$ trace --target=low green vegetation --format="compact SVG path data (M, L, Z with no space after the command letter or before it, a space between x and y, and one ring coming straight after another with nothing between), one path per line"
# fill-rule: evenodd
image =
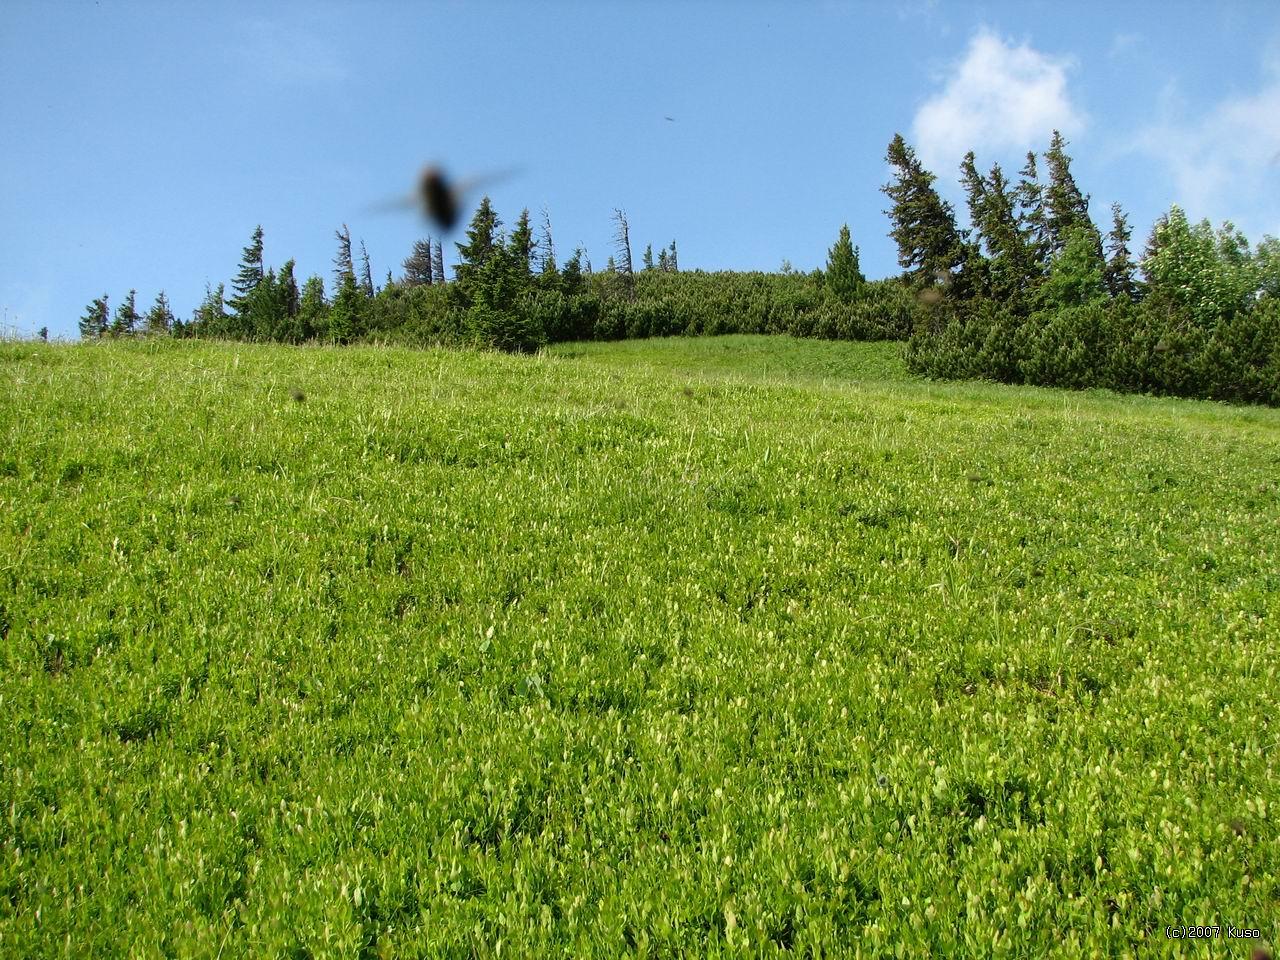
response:
M0 956L945 956L1238 955L1246 943L1166 941L1166 924L1236 924L1275 944L1280 896L1276 690L1280 654L1280 412L1196 402L906 378L899 345L738 338L565 346L532 356L441 350L267 346L164 339L79 346L0 343Z

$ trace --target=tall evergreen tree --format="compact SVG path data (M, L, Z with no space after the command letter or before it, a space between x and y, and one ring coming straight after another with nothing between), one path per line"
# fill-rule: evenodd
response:
M335 231L335 237L339 245L338 251L333 261L334 267L335 289L340 288L345 276L355 277L350 232L345 222L341 229Z
M963 159L961 164L962 184L965 189L971 228L980 237L985 239L985 226L987 219L987 184L976 168L976 159L973 151L968 151Z
M240 327L246 327L252 322L248 314L252 295L264 276L263 245L263 229L259 224L253 233L250 245L244 248L240 267L235 278L232 282L232 287L235 292L229 302L232 308L240 319Z
M124 300L117 306L110 330L111 336L130 336L134 333L138 323L141 318L136 309L136 290L130 290Z
M161 290L157 296L155 302L146 315L144 327L146 333L150 335L166 335L170 333L174 324L174 316L169 304L165 291Z
M852 244L849 226L845 223L841 228L837 241L830 249L824 277L826 287L838 298L846 302L852 302L864 290L865 278L860 269L858 248Z
M476 210L466 234L466 243L455 243L460 260L455 270L459 293L465 299L471 296L473 283L479 270L486 264L499 244L499 230L502 223L493 209L489 196L484 196Z
M561 271L560 278L562 290L567 295L572 295L580 292L584 283L582 267L583 250L578 247L565 263Z
M367 301L356 280L354 274L348 273L343 276L328 312L328 321L325 333L330 342L341 344L349 343L358 338L364 331L364 309Z
M193 315L191 331L195 336L220 337L228 335L227 323L228 319L225 307L225 298L224 285L220 283L214 288L206 284L206 296Z
M277 281L277 291L282 315L289 320L297 316L300 306L300 296L295 274L296 262L291 258L283 265Z
M79 330L82 340L98 339L104 336L108 330L109 316L108 295L104 293L102 297L92 300L79 322Z
M297 316L297 325L301 340L327 336L329 304L326 299L323 280L320 276L312 275L305 282L302 289Z
M1047 272L1050 253L1050 242L1044 206L1044 189L1038 178L1037 159L1034 151L1028 151L1024 166L1020 172L1020 180L1015 192L1018 209L1018 224L1029 252L1036 265L1037 274L1042 276Z
M943 286L948 285L953 271L961 264L964 254L961 237L956 226L952 207L940 197L933 187L935 176L924 168L901 134L896 134L888 147L887 158L894 170L894 181L881 188L894 204L888 213L893 226L890 235L898 245L900 265L907 270L914 284L921 287L936 283Z
M447 279L445 274L443 250L441 241L436 240L434 246L434 252L432 257L433 265L434 283L444 285Z
M534 242L529 213L527 208L521 212L508 239L507 247L511 257L511 267L519 278L526 279L531 276L534 250Z
M1031 233L1020 221L1017 211L1017 196L998 163L993 165L984 183L982 233L990 259L989 272L991 295L1017 312L1027 306L1030 292L1042 278Z
M670 272L670 260L668 251L665 247L660 249L657 264L657 270L664 272Z
M1065 152L1066 142L1059 131L1054 130L1049 149L1044 154L1049 176L1049 183L1044 195L1045 221L1051 252L1055 254L1065 247L1068 235L1075 228L1083 229L1095 238L1097 258L1102 260L1102 251L1100 235L1088 212L1088 197L1082 194L1070 170L1071 159Z
M410 287L422 285L431 285L434 281L434 271L431 238L415 241L412 252L403 262L404 275L403 280L405 286Z
M671 272L678 272L679 270L677 249L675 240L673 239L670 244L668 250L668 267Z
M1107 237L1107 258L1104 274L1104 281L1109 294L1114 298L1135 299L1137 294L1136 269L1129 246L1132 234L1132 230L1119 203L1112 203L1113 226Z
M363 239L360 242L362 263L361 270L361 289L364 295L368 298L372 298L375 294L375 290L372 278L371 263Z
M652 243L646 245L642 258L642 269L647 272L655 269L655 265L652 248Z

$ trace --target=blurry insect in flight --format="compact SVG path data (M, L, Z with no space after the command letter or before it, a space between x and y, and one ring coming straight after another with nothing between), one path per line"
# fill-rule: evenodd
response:
M376 209L381 210L411 208L417 208L425 218L447 233L456 226L463 212L467 197L479 187L505 179L511 175L510 171L498 174L458 181L451 179L442 167L433 164L426 167L420 174L414 191L410 194Z

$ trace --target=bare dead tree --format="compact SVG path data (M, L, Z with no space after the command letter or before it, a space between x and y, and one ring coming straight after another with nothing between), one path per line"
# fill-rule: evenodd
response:
M629 236L629 225L624 211L615 207L614 214L616 229L614 238L617 245L616 273L622 278L623 287L629 299L634 297L634 275L630 241Z
M549 213L545 205L541 211L541 237L539 244L541 251L541 272L545 274L555 273L557 269Z

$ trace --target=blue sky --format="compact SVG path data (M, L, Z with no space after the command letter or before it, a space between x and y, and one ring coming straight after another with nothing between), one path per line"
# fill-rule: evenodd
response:
M885 147L896 130L915 145L963 216L956 169L966 148L1016 173L1027 149L1043 150L1054 126L1068 135L1076 176L1105 230L1113 200L1130 212L1139 249L1153 219L1177 201L1195 218L1233 219L1252 240L1280 232L1280 4L1163 2L871 3L488 4L158 3L5 0L0 17L0 322L11 332L73 336L86 303L106 291L114 305L133 287L143 311L163 287L180 316L189 317L209 283L230 280L255 224L264 226L268 264L297 259L299 275L330 275L334 230L344 223L366 244L379 282L430 229L410 214L370 214L370 207L407 191L424 162L438 161L461 177L515 168L489 191L507 224L525 207L548 210L560 258L582 244L598 268L612 251L612 208L628 212L635 253L676 239L683 268L777 269L785 258L800 270L821 266L842 222L849 223L869 277L898 271L884 211Z

